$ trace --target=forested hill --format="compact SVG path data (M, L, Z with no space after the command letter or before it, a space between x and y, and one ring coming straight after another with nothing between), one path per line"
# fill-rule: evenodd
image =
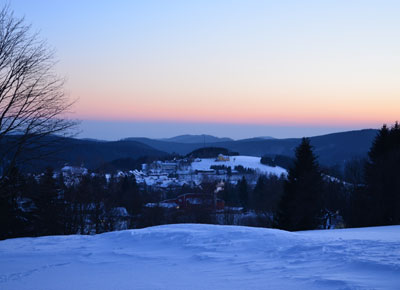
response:
M170 138L160 139L162 141L172 142L185 143L213 143L224 142L229 141L233 141L233 139L225 137L221 138L210 135L204 135L206 134L198 135L193 135L187 134L185 135L181 135Z
M341 165L347 160L354 158L365 157L367 154L378 131L370 128L365 130L352 131L329 134L320 136L310 137L311 144L314 148L314 152L318 156L318 160L321 164L326 166ZM219 143L220 146L225 147L233 151L237 151L241 154L258 156L269 155L279 155L294 156L294 150L301 143L301 138L293 138L290 139L256 140L252 139L248 140L241 140L231 144Z
M360 157L365 157L377 133L376 129L363 129L365 130L350 131L310 137L311 143L321 164L326 166L341 165L347 160ZM242 155L258 156L271 155L282 155L293 156L295 147L300 144L301 138L279 139L271 139L254 138L235 141L229 141L214 143L205 143L206 147L222 147L234 152L237 152ZM184 143L174 142L144 138L130 138L126 140L142 142L156 149L170 153L176 153L185 155L197 149L204 147L204 143Z
M32 159L26 154L21 156L22 163L19 165L24 169L30 171L42 171L47 167L51 167L57 169L67 164L77 166L82 165L90 169L95 169L107 162L128 157L134 159L147 156L156 157L164 157L169 154L153 148L143 143L134 141L115 141L111 142L90 140L85 140L70 138L64 138L52 136L43 140L43 147L40 154L36 154L32 157L43 155L43 157L37 158L28 162L23 161L26 159Z
M114 160L127 158L136 159L142 157L165 157L169 154L174 153L185 155L197 149L204 147L204 143L183 143L150 139L148 138L130 138L119 141L114 141L110 142L104 141L88 140L68 138L61 138L52 136L51 138L57 139L57 142L51 142L51 145L48 149L55 152L50 158L41 159L29 164L31 169L35 171L44 169L45 167L50 166L57 169L67 163L71 165L83 165L90 169L95 169L103 164ZM314 146L315 154L319 157L319 161L323 166L343 165L345 161L360 157L366 157L368 151L378 130L368 129L365 130L353 131L337 133L319 136L311 137L311 145ZM206 147L215 147L224 148L231 152L236 152L242 155L257 156L270 156L279 155L294 156L294 149L300 144L301 138L283 139L268 139L254 138L235 141L228 141L212 143L205 143ZM28 167L26 163L23 167Z

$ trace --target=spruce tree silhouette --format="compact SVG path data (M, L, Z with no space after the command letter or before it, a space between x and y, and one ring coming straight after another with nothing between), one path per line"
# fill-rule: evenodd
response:
M400 127L397 121L390 129L384 124L377 135L369 152L369 159L366 165L366 187L369 205L362 211L366 218L365 225L391 225L400 223L400 180L398 174L400 171Z
M303 138L301 143L296 149L294 166L289 171L288 178L284 186L284 192L279 205L275 222L277 228L293 231L298 230L305 230L316 229L321 223L322 195L322 175L308 138Z
M238 181L237 188L238 186L239 196L240 202L243 208L247 209L249 204L249 199L248 184L246 179L245 176L241 176L243 177Z
M45 172L41 178L39 182L39 189L34 199L34 202L36 207L35 211L36 217L36 234L41 235L54 235L63 234L64 232L63 217L64 219L64 201L60 195L60 189L56 181L53 177L54 172L51 168L47 168Z

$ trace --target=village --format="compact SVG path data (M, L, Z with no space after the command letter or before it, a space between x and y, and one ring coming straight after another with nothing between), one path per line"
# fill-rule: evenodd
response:
M238 224L244 216L249 215L254 217L255 213L250 204L246 204L237 197L236 189L245 179L246 185L246 190L251 191L255 188L260 176L273 177L278 180L284 179L287 174L286 169L276 166L275 167L261 164L261 157L245 156L228 156L220 154L212 158L187 158L167 160L157 160L147 163L143 163L140 170L136 169L111 173L92 172L83 166L65 166L58 171L54 172L54 179L62 177L64 184L70 188L79 188L83 179L90 179L105 180L104 187L110 187L110 183L117 183L126 180L134 181L142 198L142 209L138 211L142 214L154 215L157 209L163 210L163 216L171 216L180 218L184 221L193 221L186 216L198 215L203 217L213 215L214 222L220 224L233 223ZM132 214L120 205L112 210L115 227L121 229L132 227Z
M141 188L145 187L154 190L170 192L182 187L193 188L199 187L203 183L215 182L220 185L214 190L221 190L221 186L225 183L235 184L244 177L249 185L255 186L257 180L260 175L266 175L287 176L287 170L277 166L274 167L266 165L260 163L260 157L246 156L227 156L220 154L214 158L197 158L191 159L187 158L162 161L157 160L150 163L143 163L141 170L118 171L116 174L106 173L104 175L107 181L111 178L119 179L125 177L134 177L137 183ZM85 167L65 166L58 173L63 175L66 183L71 184L78 182L80 177L87 174L96 175L97 173L90 173Z
M249 184L255 185L260 175L267 175L286 176L287 172L285 168L268 166L260 163L260 157L246 156L225 156L221 154L213 158L196 158L192 160L184 159L165 161L156 161L149 164L142 164L142 170L134 170L127 172L118 172L119 176L126 174L134 175L138 184L145 184L151 187L162 189L181 186L185 185L190 186L199 186L202 182L221 181L235 184L244 176L247 180Z

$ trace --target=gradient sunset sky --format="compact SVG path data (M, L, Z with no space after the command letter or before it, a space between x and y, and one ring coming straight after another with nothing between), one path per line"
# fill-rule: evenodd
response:
M400 1L219 1L151 1L111 1L11 0L10 5L17 16L25 16L26 20L56 51L58 73L67 78L66 89L72 99L78 99L73 117L83 120L81 137L116 139L131 136L164 137L187 133L194 134L202 133L239 138L256 136L297 137L363 128L378 128L384 123L391 124L400 117Z

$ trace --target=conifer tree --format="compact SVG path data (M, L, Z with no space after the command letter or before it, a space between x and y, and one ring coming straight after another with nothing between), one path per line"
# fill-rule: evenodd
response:
M37 234L42 235L52 235L63 234L64 228L63 220L64 208L63 200L60 195L60 189L55 180L53 176L53 171L51 168L47 168L40 180L37 194L36 195L34 201L36 208L36 215L37 221L36 228Z
M252 195L252 207L257 210L262 212L265 208L266 188L266 178L264 175L260 175L255 186Z
M226 206L236 206L237 204L237 196L236 187L227 182L224 187L222 193L221 191L221 196L224 201Z
M239 180L238 185L238 189L240 202L243 207L243 208L247 209L249 204L249 199L248 186L246 178L244 176Z
M287 180L284 186L284 192L280 202L275 222L276 227L290 231L316 229L320 224L322 196L322 175L308 138L303 138L301 143L296 149L294 166L289 171Z
M369 152L369 160L366 165L366 180L367 202L365 207L362 211L364 216L364 225L388 225L400 223L400 180L398 175L400 171L400 127L397 122L389 129L385 124L380 130L377 135Z
M9 170L11 174L6 178L0 179L0 239L13 238L30 234L29 230L30 230L29 214L21 209L19 201L23 200L25 191L27 191L26 183L23 177L15 167Z
M105 206L104 206L106 191L106 179L101 176L94 176L90 178L89 193L89 197L90 203L89 207L90 211L89 217L90 215L91 226L93 226L96 234L100 233L104 231L103 227L103 223L105 211Z

